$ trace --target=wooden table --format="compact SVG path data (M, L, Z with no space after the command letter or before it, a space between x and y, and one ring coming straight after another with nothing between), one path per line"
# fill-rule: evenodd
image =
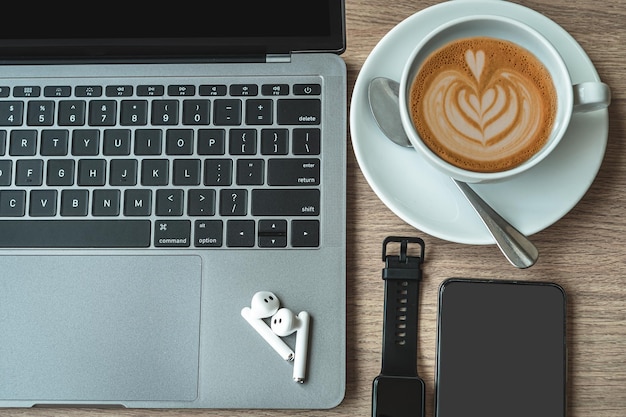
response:
M427 416L432 416L435 356L437 289L442 280L451 276L463 276L553 281L562 285L568 293L568 345L569 349L568 416L616 417L626 415L626 218L626 58L626 9L623 1L552 0L548 1L516 1L544 14L564 27L588 53L603 81L612 86L613 100L609 110L610 124L608 146L599 174L580 203L557 223L531 237L540 251L539 262L528 270L518 270L509 265L495 245L473 246L448 242L430 236L409 226L390 211L376 196L364 178L352 150L352 144L348 142L347 267L348 274L347 335L347 386L345 399L341 405L331 410L186 410L22 409L0 410L2 416L90 417L117 416L134 417L231 416L367 416L371 414L371 382L380 370L383 286L381 279L381 243L387 235L421 236L426 242L427 254L422 285L419 341L419 372L427 386ZM372 49L387 32L410 15L439 2L414 0L346 0L348 49L343 55L347 64L349 76L348 91L349 98L359 70Z

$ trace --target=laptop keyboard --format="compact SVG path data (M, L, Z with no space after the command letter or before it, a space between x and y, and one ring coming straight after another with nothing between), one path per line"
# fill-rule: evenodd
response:
M165 84L144 79L98 85L79 80L53 85L39 85L35 82L12 86L0 86L0 247L31 248L138 248L161 247L224 248L315 248L319 246L321 189L321 80L285 83L275 80L243 79L227 80L221 79L205 83L173 82Z

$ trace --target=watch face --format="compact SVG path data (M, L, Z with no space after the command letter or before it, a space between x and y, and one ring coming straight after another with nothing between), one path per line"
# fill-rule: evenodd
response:
M376 378L373 383L372 417L424 417L424 382L418 377L402 377L382 376Z

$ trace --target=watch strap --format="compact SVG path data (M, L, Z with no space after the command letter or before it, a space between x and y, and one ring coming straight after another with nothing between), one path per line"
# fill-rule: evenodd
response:
M385 283L382 360L381 375L417 377L417 341L419 298L419 284L422 273L421 266L424 259L424 243L422 239L415 237L391 237L385 239L383 243L383 259L385 266L382 272L382 277ZM388 245L392 243L400 243L399 253L395 255L388 254ZM415 244L419 249L417 254L409 254Z

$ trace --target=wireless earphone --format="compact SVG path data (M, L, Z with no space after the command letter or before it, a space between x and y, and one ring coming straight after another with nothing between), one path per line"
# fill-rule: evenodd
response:
M284 360L289 361L294 360L294 353L263 320L276 314L279 310L280 305L278 297L271 292L265 291L261 291L254 294L251 303L251 307L244 307L241 311L242 316L265 340Z
M297 316L290 310L286 308L282 308L275 313L271 320L271 329L277 336L287 336L296 332L295 358L294 363L293 378L295 382L303 383L305 378L308 349L308 344L310 320L310 315L305 311L300 312Z

